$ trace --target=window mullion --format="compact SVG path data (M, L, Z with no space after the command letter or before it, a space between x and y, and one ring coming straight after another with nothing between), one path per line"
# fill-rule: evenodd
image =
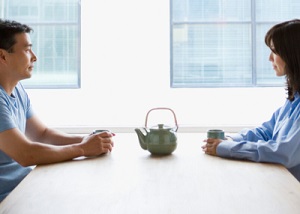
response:
M257 77L256 60L256 7L255 2L257 0L251 0L251 36L252 54L252 85L255 86L257 85Z

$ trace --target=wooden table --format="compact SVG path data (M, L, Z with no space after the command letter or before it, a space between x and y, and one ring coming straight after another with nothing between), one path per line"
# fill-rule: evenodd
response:
M0 213L19 214L48 214L73 214L82 213L86 214L103 213L107 214L114 213L120 214L127 213L133 214L140 213L166 214L171 213L187 214L196 213L228 213L232 214L247 213L273 213L287 214L292 213L300 213L300 184L285 168L280 165L231 160L205 155L200 148L205 135L197 134L178 133L178 147L172 155L161 157L152 156L149 152L140 148L136 133L125 134L119 133L115 138L115 146L112 153L91 159L82 159L56 164L40 166L36 167L0 205Z

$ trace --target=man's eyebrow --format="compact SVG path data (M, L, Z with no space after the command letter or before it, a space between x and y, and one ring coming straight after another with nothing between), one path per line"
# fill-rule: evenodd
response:
M25 47L32 47L34 45L30 44L26 44Z

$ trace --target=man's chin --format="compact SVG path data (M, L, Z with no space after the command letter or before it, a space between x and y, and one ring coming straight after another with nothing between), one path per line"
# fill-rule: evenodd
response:
M32 77L31 73L25 76L20 80L23 80L30 79Z
M24 78L31 78L32 76L32 71L31 69L28 73L27 71L27 77Z

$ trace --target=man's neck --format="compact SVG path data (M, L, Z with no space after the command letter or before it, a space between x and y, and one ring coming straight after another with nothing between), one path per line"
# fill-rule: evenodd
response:
M0 83L1 87L5 90L8 95L11 96L12 92L18 83L19 82L16 82L6 81L6 79L1 77L0 75Z

